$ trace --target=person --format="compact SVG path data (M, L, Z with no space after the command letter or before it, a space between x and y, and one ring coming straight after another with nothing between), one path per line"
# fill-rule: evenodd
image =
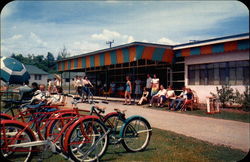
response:
M150 101L149 107L150 106L151 107L154 102L156 102L158 107L159 105L160 107L160 101L161 97L166 95L167 92L163 85L161 85L160 88L161 89L157 92L158 93L153 96L152 97Z
M131 105L131 99L132 87L131 83L130 78L129 76L126 76L126 82L125 95L124 94L125 100L124 105L128 105L126 104ZM127 103L127 99L128 97L129 101Z
M61 77L57 74L53 75L55 76L54 85L56 87L61 86L62 82L62 81Z
M61 77L57 74L54 74L55 78L54 76L53 87L51 93L54 94L52 93L56 93L57 90L56 89L57 86L61 86L62 82L62 81Z
M117 89L117 93L120 97L124 95L124 86L121 84L120 83Z
M192 99L192 93L191 89L183 87L182 90L183 90L181 94L180 95L176 97L176 99L171 102L170 106L170 110L179 110L181 109L181 105L183 104L185 100L190 98L191 97ZM174 108L175 103L176 103L176 107Z
M162 104L167 101L171 101L171 100L175 99L175 94L174 90L173 90L171 85L169 86L168 86L166 95L161 97L160 102L160 107L161 107L165 106Z
M53 93L54 83L51 79L48 79L48 91L49 93Z
M89 97L90 91L90 89L88 88L93 87L92 83L89 81L87 76L84 76L83 80L82 78L83 91L84 91L86 95L86 99L85 100Z
M137 99L137 96L141 94L142 93L141 90L141 81L138 77L136 81L135 79L135 94Z
M19 91L20 96L20 100L30 100L32 97L33 96L32 89L33 88L29 87L29 81L25 81L22 86L21 86L15 89Z
M63 90L61 86L56 86L56 94L50 96L52 97L48 99L47 102L48 105L60 105L62 103L64 95L63 97Z
M151 74L147 74L146 84L146 88L149 93L149 97L150 97L152 85L152 79L150 75Z
M47 89L46 88L44 84L40 84L39 87L39 89L34 92L34 95L31 100L33 102L31 103L36 102L45 101L46 100L46 96L49 96L49 92L45 90Z
M152 84L151 92L151 96L153 96L158 92L159 88L159 80L160 82L159 77L158 79L155 73L154 76L151 82Z
M82 92L83 86L82 80L80 76L76 76L74 84L74 86L76 89L77 95L82 96Z
M116 90L116 85L113 80L110 84L110 91L111 95L114 95Z
M138 104L138 105L142 105L143 102L148 101L149 91L148 92L146 87L144 87L143 90L142 96L139 101Z
M39 91L39 88L38 83L34 82L33 82L31 86L32 86L32 91L33 93L37 91L38 89Z

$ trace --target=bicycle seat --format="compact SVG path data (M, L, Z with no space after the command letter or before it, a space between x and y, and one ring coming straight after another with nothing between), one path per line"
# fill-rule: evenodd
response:
M103 113L105 112L106 107L103 107L95 106L96 109Z
M121 110L117 108L114 109L114 110L119 113L124 113L128 110Z

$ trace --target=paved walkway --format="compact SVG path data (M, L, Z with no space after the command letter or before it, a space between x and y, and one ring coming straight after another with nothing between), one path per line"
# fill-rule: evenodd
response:
M111 102L108 104L104 104L100 102L98 105L107 107L106 112L111 112L114 108L118 108L122 110L126 110L126 116L136 115L140 115L146 118L150 123L152 127L158 128L175 132L176 133L181 134L192 137L215 144L225 145L234 148L247 152L249 151L250 141L250 132L249 134L250 124L246 123L228 120L218 119L188 115L182 113L156 110L140 107L142 106L130 105L124 105L120 102ZM91 105L81 103L77 105L79 108L89 110ZM69 104L71 99L69 98Z

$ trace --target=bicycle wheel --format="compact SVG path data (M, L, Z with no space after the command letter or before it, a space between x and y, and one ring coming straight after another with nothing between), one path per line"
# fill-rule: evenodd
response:
M150 125L147 120L141 117L133 117L128 120L121 131L122 137L123 140L121 141L123 146L126 150L130 152L134 152L143 151L147 146L149 144L150 138L152 134L152 130Z
M13 146L11 147L10 145L20 144L29 142L37 140L32 136L32 135L30 131L26 130L25 127L22 126L15 123L7 123L5 124L1 124L1 150L0 155L2 160L3 158L3 161L22 161L27 162L31 161L32 157L34 154L35 147L30 146L30 147L18 147Z
M63 135L64 134L66 133L61 131L67 128L64 128L65 125L71 126L67 124L73 119L71 119L67 117L72 117L72 118L77 115L73 113L68 112L70 113L65 113L61 115L58 116L58 119L56 119L52 120L47 129L48 129L45 138L46 136L46 140L49 137L53 139L53 140L58 139L55 143L55 145L57 148L57 149L61 150L61 147L59 137ZM72 124L74 123L69 123Z
M92 118L90 119L86 119L73 126L67 133L69 133L69 138L67 138L68 153L72 160L77 162L84 161L94 161L102 157L106 150L108 145L108 133L103 123L101 122L97 119Z
M103 121L106 127L110 129L111 130L110 134L110 138L109 140L110 144L115 144L119 142L120 136L120 131L125 120L125 116L119 116L119 114L118 113L114 113L112 114L108 115L104 117L104 121Z

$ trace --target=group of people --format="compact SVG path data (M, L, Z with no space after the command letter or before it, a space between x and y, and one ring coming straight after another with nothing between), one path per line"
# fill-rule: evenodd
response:
M149 73L147 76L146 85L143 89L142 95L138 103L136 104L141 105L148 102L150 107L155 103L156 103L158 107L163 107L165 103L168 103L169 109L172 110L180 110L182 105L187 101L192 101L193 99L193 93L191 89L189 88L183 87L182 92L178 96L176 95L174 90L173 90L172 86L168 86L167 90L163 85L160 85L160 79L158 78L157 77L155 73L152 79ZM131 99L132 85L129 76L126 77L125 99L124 104L127 105L131 105Z
M155 73L152 79L150 75L151 74L147 74L146 87L144 87L143 95L141 99L146 96L146 99L147 98L154 95L158 92L159 88L159 81L160 83L159 77L158 79ZM126 77L125 94L124 93L125 100L124 105L131 105L131 100L132 88L132 84L129 76ZM141 81L142 80L139 79L135 80L135 95L141 94ZM146 95L145 90L149 92L147 95Z
M64 101L63 100L64 96L63 94L63 90L61 86L57 86L55 87L55 91L52 93L49 92L49 86L48 84L48 89L46 89L46 85L44 84L37 85L39 84L35 82L33 82L30 88L29 83L27 80L23 85L15 89L19 91L20 96L20 100L30 100L32 104L36 104L42 102L46 103L48 105L62 105Z
M83 96L83 92L86 96L85 101L91 92L90 89L90 88L94 86L93 85L90 80L89 80L87 76L81 77L83 76L75 76L74 83L73 81L73 86L75 89L76 90L76 94L81 97Z

